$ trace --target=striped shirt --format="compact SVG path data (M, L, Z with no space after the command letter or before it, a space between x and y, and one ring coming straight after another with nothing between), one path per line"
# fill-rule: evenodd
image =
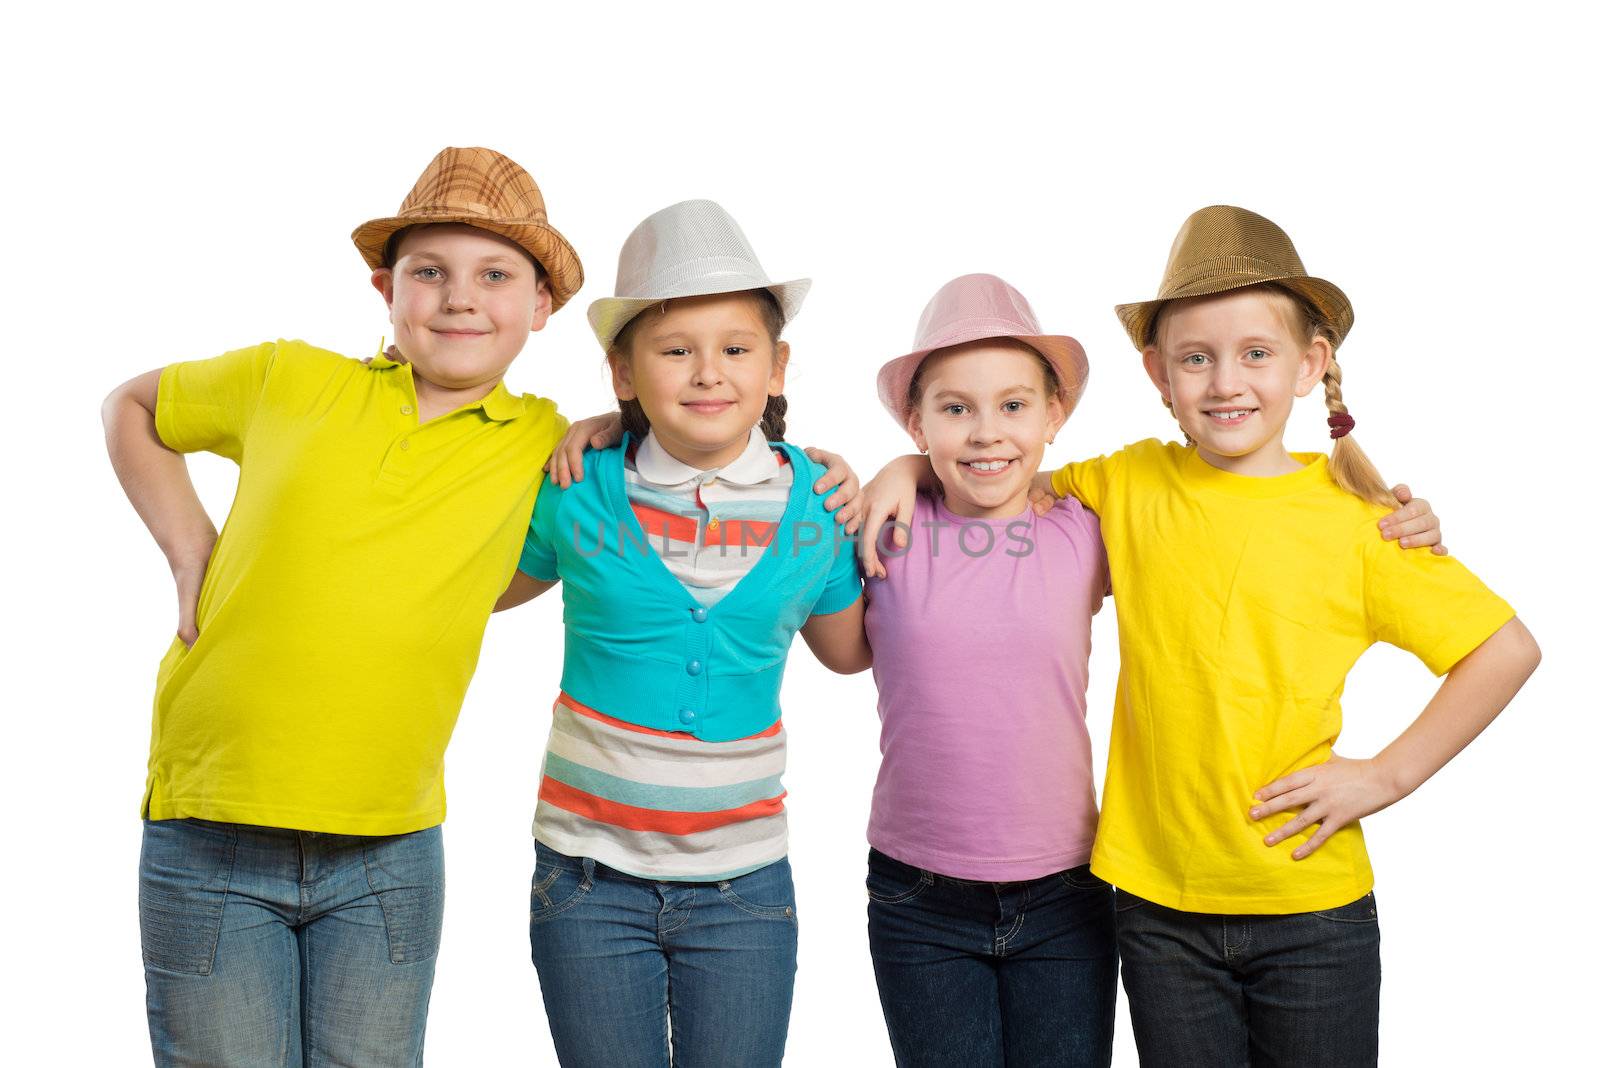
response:
M650 433L625 463L626 494L651 547L671 574L705 607L712 607L753 567L770 541L787 505L794 475L782 453L773 451L758 428L752 430L747 447L737 460L719 469L701 470L687 465L668 454Z
M572 856L587 856L627 874L661 880L712 881L737 877L783 858L787 852L787 826L782 779L786 758L786 737L781 720L753 737L710 743L689 733L645 728L588 707L563 692L554 704L552 728L542 773L533 833L548 846ZM757 564L787 506L795 475L781 452L775 452L756 428L742 456L721 469L699 470L674 459L649 434L625 463L626 495L653 551L696 600L709 609Z

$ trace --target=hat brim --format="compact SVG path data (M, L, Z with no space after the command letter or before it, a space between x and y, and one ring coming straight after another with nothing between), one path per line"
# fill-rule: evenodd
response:
M1324 279L1302 275L1242 278L1234 273L1197 283L1171 295L1153 300L1117 305L1115 310L1135 348L1143 351L1148 345L1150 328L1162 306L1173 301L1222 293L1257 285L1274 284L1290 290L1312 303L1337 331L1339 344L1347 337L1354 320L1353 308L1347 296L1334 284Z
M1054 367L1059 385L1057 397L1063 408L1063 418L1069 417L1079 401L1086 386L1089 368L1085 350L1075 338L1063 335L1032 335L1007 333L966 338L914 351L890 360L879 369L877 384L880 401L900 425L909 432L909 394L911 383L923 361L935 351L977 341L1006 338L1022 342L1040 353Z
M623 328L644 309L676 299L767 289L778 300L786 325L796 317L811 285L811 279L798 279L780 283L751 284L749 277L742 277L736 282L713 275L683 285L677 292L650 297L610 297L598 299L590 304L587 315L592 329L603 350L609 354Z
M552 312L560 309L579 291L584 279L582 265L574 249L561 233L547 223L525 220L490 218L459 212L433 212L370 220L355 229L350 236L369 268L375 270L381 268L387 243L396 232L413 226L455 223L468 225L500 235L516 243L537 261L546 274L551 293Z

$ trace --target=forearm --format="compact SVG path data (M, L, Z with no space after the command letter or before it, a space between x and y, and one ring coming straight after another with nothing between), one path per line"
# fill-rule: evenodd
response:
M509 584L494 606L493 611L498 612L515 607L535 598L554 587L556 583L536 579L519 570L514 573Z
M1540 659L1539 648L1525 626L1515 617L1455 666L1418 718L1373 760L1391 785L1396 799L1407 796L1452 759L1493 721L1532 674Z
M102 410L108 453L114 469L130 502L174 568L208 556L218 534L196 493L183 456L165 446L156 434L154 415L154 384L148 383L149 405L138 395L143 379L136 379L108 396Z

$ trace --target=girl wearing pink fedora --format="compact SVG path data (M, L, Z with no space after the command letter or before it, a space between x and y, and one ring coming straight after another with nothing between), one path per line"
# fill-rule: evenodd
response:
M1073 500L1036 515L1028 495L1045 450L1079 400L1089 372L1084 350L1072 337L1044 334L1022 294L994 275L972 273L945 284L923 312L912 351L883 365L877 378L880 400L921 449L945 489L942 497L924 493L899 520L907 544L891 553L883 580L871 583L866 619L879 695L882 760L872 801L867 880L869 941L881 1002L897 1064L911 1066L1037 1064L1095 1066L1110 1064L1117 964L1111 888L1088 870L1097 817L1085 703L1091 619L1107 590L1107 569L1096 517Z
M1349 301L1333 283L1308 276L1286 234L1261 215L1217 206L1193 214L1176 239L1158 297L1117 309L1154 385L1184 432L1185 445L1146 440L1105 457L1064 466L1049 479L1052 492L1097 514L1116 597L1121 663L1101 814L1090 862L1092 873L1115 886L1118 951L1142 1064L1348 1066L1377 1064L1379 972L1377 907L1359 820L1410 794L1490 723L1536 667L1539 650L1510 607L1451 558L1403 551L1380 536L1379 524L1397 500L1347 435L1353 426L1335 353L1354 321ZM1345 676L1361 653L1378 640L1406 648L1447 679L1416 720L1376 757L1358 760L1335 754ZM1288 452L1282 439L1293 402L1324 385L1333 455Z

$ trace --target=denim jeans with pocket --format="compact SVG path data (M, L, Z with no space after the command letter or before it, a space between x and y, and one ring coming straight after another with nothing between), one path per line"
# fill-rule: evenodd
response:
M794 890L787 859L734 879L711 882L654 881L621 873L590 858L569 857L538 842L530 903L530 942L557 1058L565 1068L762 1068L781 1064L787 1035L797 958L797 925Z
M897 1064L904 1067L1001 1068L1008 1065L1109 1066L1115 1017L1117 961L1111 889L1084 865L1028 881L997 883L956 879L907 865L873 849L868 854L868 932L879 995Z
M1279 915L1230 915L1191 913L1170 909L1119 889L1116 893L1117 922L1124 983L1141 1064L1153 1068L1184 1066L1272 1068L1354 1068L1377 1064L1380 969L1377 907L1372 893L1339 907L1313 912Z
M425 1021L439 942L444 888L441 828L394 836L350 836L181 819L145 822L139 879L139 908L151 1039L156 1065L212 1068L353 1065L380 1068L421 1065Z

